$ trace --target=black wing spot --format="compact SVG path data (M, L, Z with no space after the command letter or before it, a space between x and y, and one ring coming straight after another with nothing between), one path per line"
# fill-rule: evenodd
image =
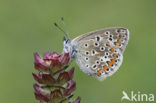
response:
M89 67L89 65L86 65L86 67Z
M109 38L110 41L112 41L112 38Z
M103 51L104 51L105 48L104 47L100 47L100 50Z
M107 51L106 53L107 57L109 54Z
M97 41L100 41L100 37L98 35L96 38Z
M88 58L84 58L87 60L88 62Z
M93 68L96 68L98 66L94 65Z
M112 35L110 35L110 38L112 38Z
M83 45L86 47L88 47L88 44Z
M95 54L95 50L92 50L92 54Z
M94 43L95 48L96 47L99 46L99 43L95 42L97 43Z
M109 31L106 31L105 34L108 35L109 33Z
M89 55L89 53L90 52L86 51L86 55Z

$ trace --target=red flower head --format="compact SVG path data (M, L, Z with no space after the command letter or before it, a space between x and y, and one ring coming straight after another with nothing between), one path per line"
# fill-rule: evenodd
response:
M39 53L34 53L34 66L37 71L38 69L38 74L32 73L32 74L34 78L40 85L36 84L34 84L34 88L35 92L34 92L36 99L40 101L40 103L58 103L63 101L67 101L69 103L80 103L80 97L79 97L73 102L71 102L71 98L73 97L73 91L77 90L76 89L76 83L72 80L74 75L74 68L68 71L65 71L65 70L69 64L70 59L69 54L70 53L66 53L59 55L58 53L54 52L45 52L43 58L42 58L37 54Z
M34 63L35 65L35 69L36 69L43 72L50 72L54 73L55 72L59 69L64 67L64 66L68 65L70 59L69 54L70 53L67 53L60 55L58 53L54 52L50 53L52 52L48 52L44 53L44 55L42 59L38 54L39 53L34 53L34 57L35 59Z

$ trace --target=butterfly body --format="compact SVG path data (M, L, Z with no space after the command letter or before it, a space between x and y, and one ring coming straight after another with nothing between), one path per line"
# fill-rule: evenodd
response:
M129 37L129 33L128 29L123 28L119 27L114 27L116 28L108 28L90 32L79 36L72 40L67 39L65 40L64 41L64 49L63 51L70 54L72 60L75 59L77 63L83 72L89 75L96 77L101 80L105 79L106 77L110 76L116 72L119 68L122 63L123 57L123 53L128 43Z

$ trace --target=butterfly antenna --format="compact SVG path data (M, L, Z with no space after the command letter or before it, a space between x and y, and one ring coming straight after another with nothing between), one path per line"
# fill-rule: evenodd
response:
M67 29L65 24L64 19L62 16L61 19L63 23L67 36L68 40L69 38L69 33Z
M68 34L62 29L61 29L59 25L58 27L58 25L55 21L54 25L67 36L68 39Z

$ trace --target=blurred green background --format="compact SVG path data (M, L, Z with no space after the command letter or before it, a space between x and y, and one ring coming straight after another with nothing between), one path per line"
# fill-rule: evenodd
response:
M33 67L33 53L37 51L41 56L44 52L57 50L60 54L63 47L62 43L62 39L63 35L57 28L52 25L55 21L62 26L60 18L62 16L64 17L67 27L70 33L70 37L73 38L87 32L103 28L110 27L114 27L119 26L128 28L130 31L130 40L126 50L125 50L123 63L119 70L112 76L108 78L104 81L100 82L94 78L88 76L81 71L74 61L71 66L76 66L75 76L74 78L77 84L77 89L75 93L76 96L81 96L82 100L81 103L121 103L122 92L124 89L129 95L131 91L145 93L151 93L156 95L156 45L156 0L94 0L0 0L0 103L38 103L34 97L32 84L35 83L32 76L32 72L36 72ZM125 100L122 102L127 103L127 101ZM156 97L155 100L156 103Z

